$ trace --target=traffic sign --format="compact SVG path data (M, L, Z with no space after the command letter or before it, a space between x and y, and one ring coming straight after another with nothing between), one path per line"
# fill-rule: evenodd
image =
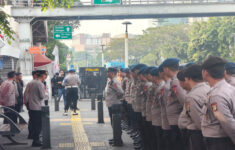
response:
M67 39L72 39L72 26L54 26L54 39L60 39L58 40Z
M121 0L94 0L94 4L96 5L109 4L121 4Z

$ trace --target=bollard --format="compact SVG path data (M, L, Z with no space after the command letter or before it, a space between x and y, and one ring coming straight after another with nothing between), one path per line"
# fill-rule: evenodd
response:
M50 148L51 148L50 130L50 119L49 106L44 106L41 108L42 114L42 147L43 149Z
M91 95L91 110L95 110L96 108L95 95L93 92Z
M98 95L97 100L98 98L98 123L104 123L104 119L103 108L103 96L102 95Z
M113 136L114 142L120 142L121 140L122 131L121 126L121 121L120 114L113 114L112 117L112 122L113 132Z
M55 111L59 111L59 101L57 99L57 95L55 93L54 98L55 102L55 106L53 107L55 107Z

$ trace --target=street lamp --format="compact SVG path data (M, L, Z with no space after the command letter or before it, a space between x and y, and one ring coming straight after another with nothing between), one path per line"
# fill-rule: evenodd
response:
M125 38L125 68L127 68L129 64L128 63L128 25L131 25L132 23L128 21L124 22L121 24L126 25Z
M106 45L101 44L103 45L99 45L102 47L102 67L104 67L104 46Z

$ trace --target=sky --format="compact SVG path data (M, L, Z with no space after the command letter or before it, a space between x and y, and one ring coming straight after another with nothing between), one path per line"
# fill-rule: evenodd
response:
M79 34L80 33L84 33L92 35L102 35L102 33L110 33L112 37L126 33L125 32L125 26L121 23L125 21L129 21L133 24L131 25L129 25L128 30L129 34L141 35L145 29L146 29L153 26L153 20L151 19L129 19L127 20L81 20L80 23L80 27L74 31L73 35ZM63 42L70 47L71 47L72 43L72 40L64 40Z
M129 21L133 24L128 27L128 29L129 33L134 34L140 34L144 33L142 31L146 29L151 26L152 26L152 19L130 19L128 20L102 20L84 21L80 21L81 25L79 29L75 31L75 35L77 33L87 33L93 35L99 35L103 33L111 33L111 36L114 36L122 34L125 32L125 26L121 23L125 21Z

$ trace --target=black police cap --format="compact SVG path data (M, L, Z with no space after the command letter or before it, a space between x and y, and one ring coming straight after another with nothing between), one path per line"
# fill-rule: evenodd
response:
M118 71L118 69L113 67L109 67L108 70L108 72L112 72L117 73Z
M202 80L202 66L198 64L194 64L190 66L186 68L185 67L184 76L192 79L198 79Z
M220 57L216 56L211 56L205 60L202 65L202 69L206 69L204 70L210 69L214 67L221 66L219 67L224 67L227 62L227 61Z

